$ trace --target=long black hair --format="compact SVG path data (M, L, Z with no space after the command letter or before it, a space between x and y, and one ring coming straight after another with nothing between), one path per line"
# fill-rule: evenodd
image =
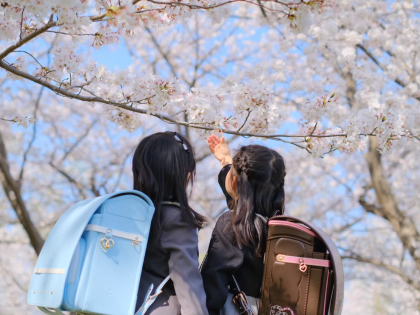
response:
M232 220L229 227L233 229L238 246L241 248L245 246L253 248L257 256L261 256L265 250L265 244L267 232L266 225L256 214L269 218L275 215L282 215L284 211L285 194L284 189L284 181L286 173L285 164L281 155L276 151L260 145L242 146L233 158L232 173L237 176L236 190L239 196L233 205L233 213Z
M187 223L194 227L201 228L203 224L206 220L205 217L196 212L189 206L187 188L189 181L192 192L196 169L195 154L193 148L187 139L181 135L173 132L161 132L146 137L140 142L135 151L132 164L133 178L133 189L141 191L151 198L155 206L155 212L152 223L152 232L156 232L160 230L161 226L161 212L162 202L167 201L179 203L182 210L183 217Z

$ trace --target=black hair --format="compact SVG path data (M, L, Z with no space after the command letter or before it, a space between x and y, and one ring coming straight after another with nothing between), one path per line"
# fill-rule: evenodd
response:
M267 218L277 215L282 215L284 211L285 194L284 189L284 180L286 173L285 164L281 155L276 151L266 147L258 145L242 146L233 158L232 172L237 177L236 190L239 196L238 200L234 201L232 220L229 227L233 230L237 244L241 248L245 246L253 248L256 255L261 256L265 250L265 244L267 233L267 229L266 224L255 214L259 214Z
M161 214L162 202L167 201L179 203L182 210L183 217L188 224L193 227L201 228L206 218L193 210L188 203L188 194L187 192L188 180L191 185L191 193L196 172L196 166L194 150L188 140L181 135L173 132L160 132L146 137L140 142L135 151L132 164L133 180L133 189L144 193L151 198L155 207L155 212L152 222L152 233L159 231L161 227Z

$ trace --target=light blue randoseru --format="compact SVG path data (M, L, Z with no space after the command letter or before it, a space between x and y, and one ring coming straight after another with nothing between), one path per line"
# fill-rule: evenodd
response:
M149 197L139 191L127 190L79 202L66 211L54 226L47 239L38 258L30 283L27 300L30 305L38 306L45 314L63 314L62 310L86 314L129 315L134 315L141 273L152 220L155 208ZM151 294L153 289L152 285L138 314L143 314L156 298L164 284L168 281L169 277L156 289L155 295Z

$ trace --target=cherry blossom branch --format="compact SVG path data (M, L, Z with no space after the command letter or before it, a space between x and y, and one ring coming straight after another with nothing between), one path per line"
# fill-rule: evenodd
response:
M105 13L90 17L90 18L93 22L102 20L103 18L108 16L111 13L108 11ZM141 1L142 0L135 0L131 3L134 5ZM126 7L124 4L123 6L119 6L119 9L125 9Z
M412 286L417 290L420 291L420 283L409 277L400 269L394 266L385 263L381 261L364 257L347 249L342 249L344 250L349 254L343 255L342 254L342 259L349 259L364 263L367 263L376 266L380 267L395 274L399 276L408 284Z
M380 62L367 48L360 44L355 45L362 50L382 71L384 71L384 67ZM393 81L399 85L404 88L406 85L405 83L400 80L400 79L397 78ZM415 98L420 101L420 97L413 97Z
M79 183L73 178L65 171L54 164L52 160L51 162L50 160L49 165L64 177L72 184L76 187L79 192L80 196L86 199L87 197L84 192L83 189L82 185Z
M261 7L261 6L270 11L284 13L284 12L266 7L261 5L261 4L248 0L232 0L228 1L218 4L214 4L210 6L200 6L198 5L179 2L170 2L151 0L146 0L149 2L156 4L172 6L184 6L188 7L192 9L200 9L207 10L216 8L227 5L228 4L239 2L243 2ZM269 2L273 2L285 5L287 7L290 5L286 4L276 1L270 1L264 0L262 1ZM139 11L135 13L144 13L140 11Z
M61 25L53 21L53 15L51 15L47 24L31 33L22 39L23 14L25 7L22 7L22 17L20 23L20 28L19 41L5 49L0 55L0 60L4 59L9 54L18 48L22 46L34 38L47 31L51 28L57 26ZM263 10L264 8L270 11L280 12L286 14L285 12L284 12L263 6L260 0L256 3L249 0L231 0L221 3L208 6L203 6L179 2L170 2L164 1L146 0L154 4L155 4L173 7L174 6L185 6L194 9L208 10L238 2L243 2L259 6ZM89 17L92 22L104 21L104 18L115 15L121 10L127 6L120 6L118 9L108 9L105 13L95 16ZM262 0L266 2L273 2L287 7L296 6L296 4L285 3L275 0ZM55 31L48 31L56 33L75 36L92 36L96 34L72 34ZM165 8L151 8L153 9L141 10L136 11L135 13L144 13L147 11L160 11ZM133 4L139 3L139 0L134 0Z
M169 59L169 56L164 52L162 47L161 46L158 42L152 31L146 26L145 25L145 29L149 34L151 39L154 44L159 52L165 60L169 67L171 71L171 73L175 76L173 77L178 77L178 76L172 63Z
M13 45L12 45L7 48L1 53L0 54L0 60L4 59L7 56L12 52L18 48L22 46L31 40L43 33L49 29L58 25L57 23L52 21L52 17L49 22L44 26L40 28L23 38Z
M216 8L230 4L238 2L243 2L258 6L259 6L264 13L266 13L262 10L266 9L273 12L279 12L285 14L285 12L277 10L267 7L263 6L261 2L272 2L289 8L297 5L295 4L286 3L276 0L257 0L258 3L248 0L232 0L221 3L208 6L202 6L194 4L184 3L180 2L147 0L147 2L160 5L173 7L178 6L183 6L188 7L191 9L196 9L207 10ZM109 9L105 12L101 14L89 17L92 22L100 22L105 20L103 19L110 17L111 19L116 15L118 11L126 8L126 6L119 6L117 9ZM165 8L153 8L151 9L143 10L139 10L134 13L138 14L142 14L151 11L160 11ZM134 0L133 5L137 4L141 0Z
M23 7L22 10L20 25L20 30L19 39L22 40L22 29L24 17L24 13L25 7Z
M147 109L137 108L131 105L134 103L148 100L130 101L119 102L103 98L86 89L82 86L71 86L66 88L62 88L62 82L59 87L23 71L19 70L3 61L0 61L0 67L14 74L46 87L59 95L73 99L77 99L86 102L96 102L109 105L126 110L145 115L150 115L156 117L169 124L174 124L206 131L216 131L244 137L254 137L270 139L294 145L304 149L308 149L304 146L299 145L300 141L298 142L287 141L281 138L324 138L347 137L347 133L329 134L305 134L301 135L295 134L265 134L242 132L204 125L192 122L188 122L176 120L171 117L161 113L148 113ZM81 88L92 95L91 97L83 95L79 92L78 94L70 92L70 90L76 88ZM374 134L368 134L360 133L359 136L377 136Z

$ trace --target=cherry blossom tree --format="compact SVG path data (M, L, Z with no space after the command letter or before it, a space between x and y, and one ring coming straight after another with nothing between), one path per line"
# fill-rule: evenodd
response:
M191 203L213 222L226 207L215 180L219 166L210 158L203 139L209 132L225 132L234 146L255 142L277 147L287 160L287 212L314 222L330 234L339 246L345 262L347 285L345 314L416 314L420 296L419 221L419 170L417 160L420 128L418 56L419 8L416 1L341 0L334 3L325 1L179 1L175 2L75 1L1 1L0 20L0 81L0 170L3 192L0 208L2 252L14 252L13 257L0 256L2 287L0 296L1 314L36 311L25 306L25 291L36 255L55 220L75 201L131 186L129 163L130 155L141 136L169 128L187 134L196 146L199 177ZM97 63L94 54L106 51L108 47L120 47L127 57L123 70L112 70L109 62ZM211 224L200 235L204 250Z

